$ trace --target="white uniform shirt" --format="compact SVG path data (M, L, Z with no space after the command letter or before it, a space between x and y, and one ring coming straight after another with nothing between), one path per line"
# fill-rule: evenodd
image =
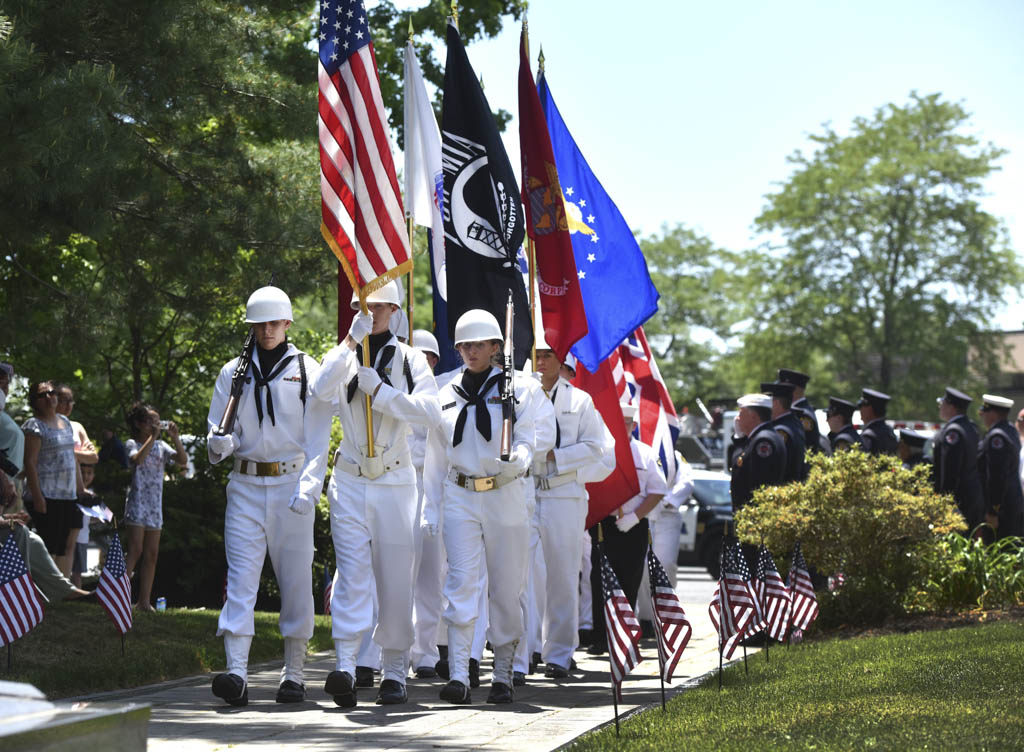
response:
M689 499L693 491L693 478L692 469L682 456L680 452L676 451L675 456L676 471L670 491L651 513L649 517L664 511L676 511Z
M330 435L330 415L315 408L308 393L305 408L300 398L301 378L298 358L303 358L307 379L307 389L317 375L319 367L315 360L301 352L290 342L280 362L292 355L292 360L260 393L264 416L261 424L256 408L252 368L247 373L233 428L236 458L257 462L289 461L299 456L305 456L305 462L299 474L297 492L315 504L319 498L326 466ZM236 358L223 365L217 379L208 417L209 436L219 424L230 393L231 381L238 359ZM281 485L296 482L296 475L264 476L245 475L232 471L229 478L256 485ZM272 422L268 409L267 391L272 395L275 416ZM209 450L209 459L213 465L226 458Z
M382 382L372 402L374 445L378 456L410 456L401 466L378 477L373 482L389 485L416 483L408 440L410 424L433 425L438 421L437 389L433 374L422 352L399 342L393 335L377 352L374 367L380 362L386 348L392 345L396 347L388 372L391 385ZM357 389L350 403L347 397L348 385L357 375L361 362L347 345L341 343L325 355L316 379L311 382L311 395L322 403L330 403L341 421L343 436L338 455L344 462L361 465L367 453L366 394ZM414 388L410 394L404 370L405 361L408 365Z
M631 437L630 442L633 459L639 483L639 493L625 502L620 508L623 514L635 511L647 496L654 494L668 495L669 489L658 462L658 456L652 448Z
M476 423L477 406L468 407L461 443L453 445L455 425L466 401L454 391L454 385L461 383L461 374L456 374L439 390L440 418L437 425L429 431L424 470L424 489L426 494L425 519L435 524L443 497L443 489L449 470L453 469L471 477L484 477L507 474L507 470L499 462L502 421L502 406L498 382L484 395L486 407L490 416L491 436L489 442L479 433ZM516 405L512 441L513 451L523 450L527 461L527 469L532 460L536 437L532 400L523 379L517 379L515 387ZM500 369L491 366L485 381L501 373Z
M542 497L578 498L585 494L586 472L581 482L578 472L601 462L602 457L609 452L614 456L614 441L594 406L590 395L575 387L563 378L559 378L550 393L545 392L545 401L552 406L557 424L556 440L558 445L553 447L554 461L548 460L546 451L535 456L533 471L536 477L550 477L570 473L578 476L576 480L551 489L538 489L538 494Z

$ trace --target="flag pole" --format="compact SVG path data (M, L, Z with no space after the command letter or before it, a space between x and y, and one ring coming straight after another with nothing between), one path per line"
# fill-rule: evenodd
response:
M614 682L611 678L612 646L607 621L607 617L605 617L606 627L606 640L609 656L609 663L610 681L613 697L614 718L615 722L616 736L620 736L620 727L618 709L616 688ZM597 562L600 568L603 564L604 553L603 548L604 537L602 524L599 520L597 524L598 538L598 551L602 558ZM604 578L600 577L601 581L602 603L607 603L608 596L604 589Z
M648 553L647 551L648 563L649 587L651 591L651 602L654 622L657 633L655 637L658 647L657 651L659 664L659 678L662 711L667 713L664 681L665 668L661 637L662 629L657 607L655 603L654 590L654 584L650 582L651 560L650 558L653 554L653 541L651 532L649 526L648 531Z
M719 692L722 688L723 660L724 644L722 627L724 623L725 614L722 588L721 571L724 564L724 556L725 536L723 536L720 546L719 567L720 574L718 591L719 595L719 661L718 684Z
M537 339L535 287L536 277L536 263L535 246L532 238L527 232L527 255L529 287L529 311L533 342L531 346L531 367L536 370L536 343ZM529 45L527 11L528 4L525 0L522 4L523 12L522 32L524 37L526 59L529 60ZM525 174L522 179L525 180Z
M411 214L408 219L409 253L410 267L409 271L408 294L408 332L407 343L410 347L413 346L414 314L414 294L413 290L414 282L414 253L413 249L414 231L414 222ZM414 30L411 17L410 15L408 27L408 43L412 43L414 35Z
M375 457L375 449L374 432L372 414L372 396L366 393L365 398L366 428L367 438L367 457L371 458ZM372 367L370 356L369 336L368 335L363 338L362 347L362 353L363 365L367 367ZM369 310L365 300L365 295L360 289L359 303L362 314L369 314Z

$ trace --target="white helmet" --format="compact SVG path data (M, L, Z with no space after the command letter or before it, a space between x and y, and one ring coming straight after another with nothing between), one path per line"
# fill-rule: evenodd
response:
M496 318L488 311L480 309L472 309L461 315L456 324L454 345L457 346L464 342L475 341L504 340L504 338Z
M415 329L412 334L412 342L414 347L426 353L431 353L438 357L440 356L438 342L432 333L426 330L420 329Z
M409 329L407 317L403 309L399 308L389 319L389 331L398 338L408 340Z
M287 294L281 289L271 286L266 286L258 289L251 294L247 302L245 322L249 324L280 320L293 321L293 315L291 302Z
M388 303L400 306L402 304L400 291L396 280L392 280L382 287L369 293L366 298L366 303ZM353 293L351 304L353 310L359 310L359 299L357 294Z
M634 421L638 411L638 407L635 403L629 402L619 403L624 418L628 418Z
M535 338L534 349L538 351L541 350L553 350L553 348L547 343L544 332L538 329L538 330L535 334Z
M563 365L571 370L575 374L577 370L577 360L571 352L566 354L566 356L563 362Z

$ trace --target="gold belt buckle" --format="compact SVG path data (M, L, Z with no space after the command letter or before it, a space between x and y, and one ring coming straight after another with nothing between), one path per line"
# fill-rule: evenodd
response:
M495 486L495 479L494 475L489 477L479 478L473 478L473 489L478 492L492 490Z
M268 463L257 463L257 474L264 477L271 476L275 476L279 475L279 462L272 462Z

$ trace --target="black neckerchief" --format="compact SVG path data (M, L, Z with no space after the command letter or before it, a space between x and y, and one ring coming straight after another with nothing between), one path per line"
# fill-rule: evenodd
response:
M492 369L489 368L479 373L473 373L467 369L462 375L461 386L453 383L453 390L466 401L456 420L453 437L453 448L461 443L470 405L476 407L476 424L478 432L488 442L491 438L491 427L490 414L487 408L485 400L486 396L490 391L502 378L502 374L498 373L488 379Z
M257 346L258 366L256 360L251 363L254 376L254 395L259 423L261 427L263 418L263 409L261 395L261 390L266 388L267 394L267 413L271 419L272 425L276 425L272 394L269 388L269 383L281 373L295 356L282 357L289 347L286 341L271 350L265 350ZM261 374L269 371L268 375L264 378Z
M556 435L555 448L560 448L560 428L557 417L557 411L555 418L556 426ZM554 406L558 388L558 384L557 381L550 395L550 400L554 408Z
M382 382L390 386L391 382L387 369L390 365L396 351L395 345L385 346L392 336L390 330L381 333L369 335L370 355L370 362L374 363L379 353L383 347L383 353L375 369L380 377ZM347 401L351 404L358 387L357 377L353 377L347 385ZM362 364L362 345L357 345L355 352L357 363Z

